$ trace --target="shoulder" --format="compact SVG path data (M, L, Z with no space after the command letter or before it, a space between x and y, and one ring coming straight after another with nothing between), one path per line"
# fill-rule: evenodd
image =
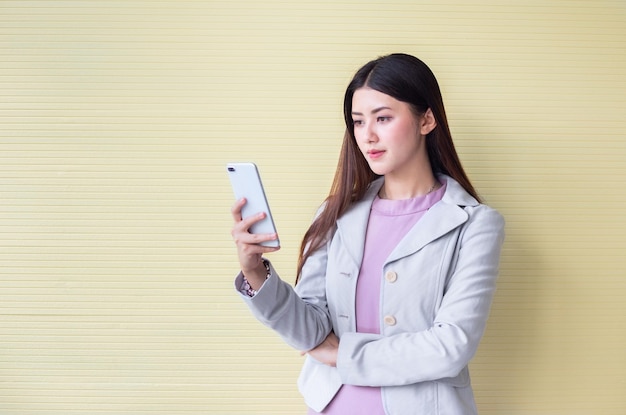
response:
M477 225L494 229L500 231L504 229L505 225L505 220L502 214L501 214L495 209L485 204L478 204L473 206L466 206L463 208L469 216L468 225Z
M479 202L473 197L457 182L453 178L444 175L440 178L446 181L446 192L443 197L442 202L456 206L464 211L467 216L467 220L464 225L464 233L485 232L493 232L500 235L503 235L505 223L504 217L495 209L483 203Z

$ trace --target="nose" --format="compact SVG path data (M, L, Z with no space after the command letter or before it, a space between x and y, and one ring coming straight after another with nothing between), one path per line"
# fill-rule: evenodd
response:
M367 143L371 143L379 141L376 133L373 128L372 128L370 123L368 123L365 127L365 137L364 137Z

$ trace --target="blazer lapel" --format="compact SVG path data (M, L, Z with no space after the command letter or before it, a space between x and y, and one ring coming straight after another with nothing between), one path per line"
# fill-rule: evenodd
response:
M372 204L383 183L383 179L381 178L372 182L363 199L357 202L343 215L337 220L337 230L340 234L342 243L344 247L348 252L358 269L360 268L363 256L366 233Z
M409 255L421 249L431 242L460 226L468 220L469 216L461 206L474 206L478 204L477 200L467 193L458 182L446 175L439 175L440 180L445 180L446 184L446 190L442 200L431 208L404 237L392 252L386 262L390 262Z
M386 263L394 261L418 251L431 242L444 235L466 222L469 216L463 209L458 206L439 202L432 207L403 238L387 259Z

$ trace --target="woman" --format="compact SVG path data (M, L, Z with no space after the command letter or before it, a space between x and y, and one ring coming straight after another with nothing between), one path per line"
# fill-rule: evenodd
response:
M263 215L241 220L241 209L246 200L237 201L231 211L235 222L232 232L242 269L234 283L256 318L278 332L288 344L308 354L298 384L311 414L477 414L467 369L484 331L497 278L504 223L502 216L481 202L465 173L454 148L438 83L429 68L420 60L407 54L393 54L368 62L356 74L345 92L344 109L346 131L335 177L330 194L302 241L295 289L282 280L263 255L277 249L257 245L263 241L274 239L277 235L252 235L247 229Z

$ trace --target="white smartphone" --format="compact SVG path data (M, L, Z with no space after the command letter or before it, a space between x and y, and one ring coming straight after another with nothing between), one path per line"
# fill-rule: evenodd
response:
M248 162L244 163L227 163L227 170L236 200L246 197L247 202L242 209L242 217L245 218L260 212L265 212L266 216L264 219L252 225L250 229L250 233L257 234L262 234L277 233L275 225L273 220L257 166L253 163ZM278 239L269 241L262 242L261 245L273 247L279 247L281 242Z

